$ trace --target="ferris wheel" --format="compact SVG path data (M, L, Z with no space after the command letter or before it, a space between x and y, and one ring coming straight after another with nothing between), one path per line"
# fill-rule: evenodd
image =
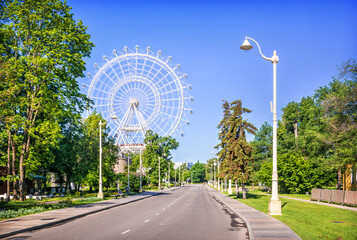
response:
M187 118L188 113L193 113L187 102L194 100L187 92L192 87L184 81L187 79L187 74L180 72L182 66L173 64L171 56L164 58L160 49L156 54L148 46L145 52L136 46L134 51L125 46L122 53L113 49L114 57L103 56L104 64L100 66L94 63L94 67L98 69L94 75L88 73L88 76L92 78L87 95L94 103L92 111L96 111L102 114L102 118L106 119L111 135L115 137L116 143L120 147L121 151L127 151L136 152L142 149L146 131L151 130L161 136L170 136L177 132L183 136L182 125L189 125Z

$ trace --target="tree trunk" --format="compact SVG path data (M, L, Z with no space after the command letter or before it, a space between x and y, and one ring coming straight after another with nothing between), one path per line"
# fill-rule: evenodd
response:
M341 167L339 167L338 170L338 179L337 186L337 190L340 190L341 188L341 174L342 176L341 171Z
M254 191L255 190L254 181L252 181L252 190Z
M16 148L15 143L16 142L12 141L12 174L15 179L16 176ZM16 200L18 199L18 180L14 180L16 181L13 181L13 199Z
M22 150L21 152L19 165L20 167L20 176L19 185L20 197L20 201L24 201L26 200L25 191L25 181L26 167L24 165L25 152L26 146L26 142L23 142Z
M243 180L242 182L242 189L243 199L247 199L246 198L245 185Z
M11 132L12 131L8 130L8 148L7 161L8 159L7 164L7 176L8 178L11 172L10 161L11 163ZM10 179L8 179L7 182L7 186L6 190L7 194L7 201L10 201Z
M296 121L294 124L294 130L295 140L296 148L298 148L298 124Z
M44 180L43 187L43 191L44 193L47 192L47 179L46 174L47 176L46 171L46 170L45 167L43 173L44 171L44 177L46 177Z
M19 183L20 193L20 201L25 201L26 199L26 184L25 180L26 172L26 167L24 164L24 162L28 155L29 151L30 141L30 137L28 134L27 130L25 130L24 133L24 138L22 146L22 150L21 152L19 165L20 167L20 179ZM26 126L25 129L28 129L28 126Z
M236 195L237 199L239 196L239 192L238 183L236 179L235 181Z

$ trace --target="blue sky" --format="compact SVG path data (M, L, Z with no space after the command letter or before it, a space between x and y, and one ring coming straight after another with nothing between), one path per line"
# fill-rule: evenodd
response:
M244 116L258 128L266 121L272 124L272 116L269 103L272 99L273 80L272 75L272 64L261 57L254 43L252 50L245 52L239 49L246 35L253 38L260 44L264 55L271 57L275 49L280 60L277 66L277 100L278 116L281 117L281 109L291 101L298 101L305 96L312 95L315 89L328 84L337 73L336 66L349 58L357 58L357 28L356 1L214 1L131 1L119 1L69 0L68 4L73 8L74 18L83 20L95 45L90 59L86 59L87 71L94 71L93 64L101 61L103 55L111 55L113 49L122 49L125 45L132 49L138 44L143 50L149 45L154 51L161 50L165 56L172 56L174 62L182 65L182 71L188 74L188 81L192 86L191 94L195 100L191 105L194 111L189 120L191 125L185 128L185 137L176 136L180 143L180 148L174 152L174 161L204 162L210 157L214 147L217 143L217 126L222 116L221 104L223 99L230 101L242 98L243 105L254 111ZM80 79L81 82L89 83L89 79ZM250 135L249 140L255 138Z

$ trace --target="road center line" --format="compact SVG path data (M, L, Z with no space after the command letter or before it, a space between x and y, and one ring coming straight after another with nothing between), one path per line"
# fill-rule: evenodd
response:
M131 229L127 230L121 233L121 234L125 234L130 231L132 230L129 230Z
M149 219L144 222L149 222L151 220Z

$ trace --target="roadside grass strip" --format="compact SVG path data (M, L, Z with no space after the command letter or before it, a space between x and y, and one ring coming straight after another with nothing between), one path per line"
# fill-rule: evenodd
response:
M287 225L304 240L324 239L355 240L357 239L357 212L353 211L305 202L290 199L280 198L282 206L282 216L272 216L274 217ZM247 199L243 200L241 197L237 199L235 194L230 195L231 198L235 199L264 213L268 214L268 205L270 198L270 196L257 193L247 193Z
M48 204L48 201L37 202L34 200L28 200L23 202L17 201L12 201L7 203L1 204L4 210L0 212L0 220L2 220L19 217L21 216L33 214L52 210L59 209L76 206L86 204L94 203L102 200L101 198L95 197L87 197L89 198L75 199L69 199L71 198L62 199L56 203L52 203Z

